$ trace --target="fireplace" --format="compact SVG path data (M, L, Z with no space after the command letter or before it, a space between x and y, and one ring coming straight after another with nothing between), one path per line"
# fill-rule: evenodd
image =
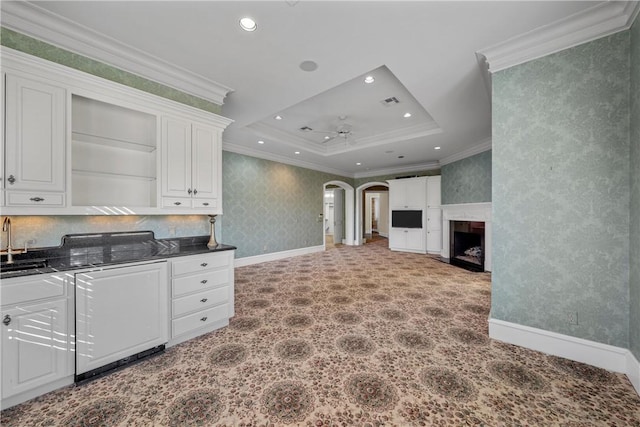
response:
M442 219L443 243L441 255L444 261L451 262L455 248L453 244L454 236L452 232L452 226L454 222L465 222L474 223L473 228L469 223L469 229L459 229L456 231L479 234L479 223L483 223L483 233L484 237L480 241L482 249L483 264L480 271L492 271L492 209L490 201L481 203L447 204L442 204ZM473 266L478 270L477 263ZM477 255L477 251L470 252Z
M450 263L472 271L484 271L485 249L485 222L463 221L451 221L450 226Z

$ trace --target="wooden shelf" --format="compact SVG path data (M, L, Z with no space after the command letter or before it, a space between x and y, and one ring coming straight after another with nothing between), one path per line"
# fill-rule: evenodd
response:
M100 145L110 147L145 152L152 152L156 150L156 145L149 145L142 143L122 140L108 137L93 135L75 131L71 133L73 141Z

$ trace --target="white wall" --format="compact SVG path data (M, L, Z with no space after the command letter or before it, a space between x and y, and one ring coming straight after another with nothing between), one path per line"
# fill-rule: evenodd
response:
M389 229L389 194L390 193L386 192L379 193L379 210L378 231L381 236L388 237Z

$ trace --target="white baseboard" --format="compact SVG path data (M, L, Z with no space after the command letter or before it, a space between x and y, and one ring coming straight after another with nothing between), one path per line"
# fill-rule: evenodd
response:
M316 246L296 249L253 256L235 259L234 267L239 267L277 260L297 256L324 251L325 247L322 245Z
M640 365L631 352L626 349L553 332L490 318L489 323L489 334L490 338L549 354L584 363L611 371L626 374L640 395Z
M626 374L638 394L640 395L640 363L630 350L627 356L627 372Z

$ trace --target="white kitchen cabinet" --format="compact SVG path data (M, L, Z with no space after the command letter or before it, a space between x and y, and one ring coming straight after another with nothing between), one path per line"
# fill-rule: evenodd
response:
M209 209L212 214L221 212L221 130L215 127L176 117L162 117L162 184L163 208L196 208Z
M222 214L221 182L222 132L233 120L75 70L4 47L0 47L3 97L1 105L4 115L0 164L0 201L5 215L85 215Z
M5 73L5 159L4 183L8 196L6 202L7 206L61 206L60 199L64 197L65 185L65 144L66 90L41 79L16 75L12 73ZM10 197L13 191L21 193L24 197Z
M2 405L3 409L73 382L74 345L73 336L73 310L69 309L70 287L69 276L62 274L52 274L10 279L4 279L0 285L2 304L1 316L2 344Z
M227 325L230 317L234 316L234 269L233 265L234 251L230 250L194 256L175 258L171 260L171 339L169 345L173 345L191 338Z
M111 363L157 346L164 344L168 341L167 322L168 315L167 280L167 261L124 267L117 267L75 274L76 296L76 376L100 368Z

